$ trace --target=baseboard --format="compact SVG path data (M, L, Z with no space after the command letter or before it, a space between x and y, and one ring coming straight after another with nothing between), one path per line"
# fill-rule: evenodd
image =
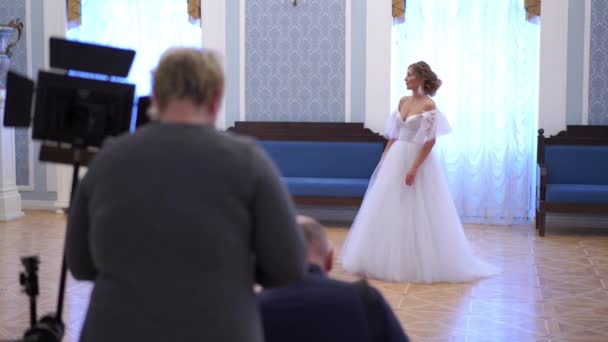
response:
M329 223L337 223L343 225L351 225L359 209L359 207L319 206L299 205L296 207L298 214L310 216L326 224Z
M546 215L546 226L549 227L572 228L578 227L593 228L608 228L608 214L577 214L555 213L548 212Z
M53 200L50 201L32 200L22 200L22 206L23 210L36 210L49 211L56 212L58 208L57 208L55 204L57 202Z

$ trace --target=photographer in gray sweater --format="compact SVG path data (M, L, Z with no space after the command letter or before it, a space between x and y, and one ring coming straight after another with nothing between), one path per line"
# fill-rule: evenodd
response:
M79 185L69 213L66 252L68 268L76 279L94 281L94 287L81 336L81 341L264 341L253 289L254 282L269 287L285 285L303 278L306 263L303 240L295 225L295 214L291 201L270 161L252 140L217 131L213 126L222 101L224 81L222 67L212 53L195 49L171 49L163 55L154 74L152 103L158 112L158 123L149 124L131 135L124 135L109 141L96 156Z

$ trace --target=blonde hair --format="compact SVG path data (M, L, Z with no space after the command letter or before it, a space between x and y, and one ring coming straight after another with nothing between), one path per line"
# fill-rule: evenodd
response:
M163 54L157 67L153 74L153 93L156 104L158 110L163 111L172 100L190 100L196 105L206 105L212 97L219 91L223 90L224 84L224 74L219 60L214 53L210 51L191 48L173 48L168 50Z

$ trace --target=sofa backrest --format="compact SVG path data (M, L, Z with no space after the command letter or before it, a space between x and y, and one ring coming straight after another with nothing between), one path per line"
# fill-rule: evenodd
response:
M307 141L258 141L274 162L283 177L341 178L369 178L380 160L384 147L383 142L329 142Z
M560 145L544 145L544 159L547 172L547 184L581 184L608 185L608 146Z

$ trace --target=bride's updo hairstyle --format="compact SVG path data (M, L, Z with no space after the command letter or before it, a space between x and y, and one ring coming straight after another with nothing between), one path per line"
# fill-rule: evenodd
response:
M431 69L427 63L423 61L418 62L410 65L409 67L412 71L423 83L423 90L425 94L430 96L434 96L441 85L443 83Z

